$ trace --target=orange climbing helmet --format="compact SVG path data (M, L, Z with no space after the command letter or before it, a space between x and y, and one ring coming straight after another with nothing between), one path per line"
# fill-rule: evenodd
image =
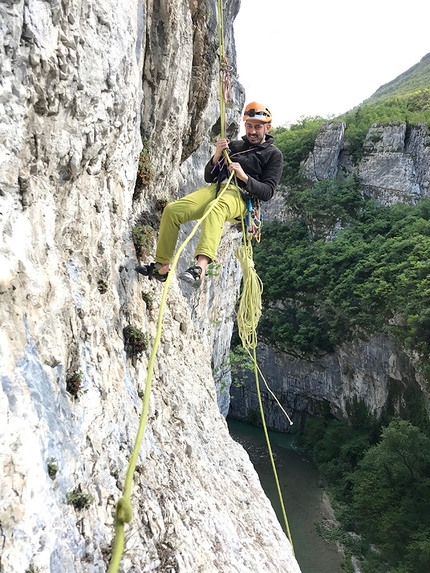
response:
M245 121L251 119L255 119L260 121L264 123L270 123L272 120L272 115L269 109L263 104L256 102L251 102L245 107L243 119Z

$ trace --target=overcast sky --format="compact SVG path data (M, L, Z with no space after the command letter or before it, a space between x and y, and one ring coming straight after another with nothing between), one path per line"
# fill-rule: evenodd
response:
M241 0L241 7L234 25L238 65L237 74L239 80L246 89L246 101L262 101L272 110L274 126L295 122L302 116L322 116L337 115L349 110L370 96L382 85L392 80L418 62L430 51L430 0L409 0L405 3L391 0L363 0L351 2L338 0L299 0L295 2L286 0Z

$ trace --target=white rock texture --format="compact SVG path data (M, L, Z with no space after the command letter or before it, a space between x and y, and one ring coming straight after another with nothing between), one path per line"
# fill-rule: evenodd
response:
M344 145L344 141L345 123L327 122L322 128L316 139L313 151L309 153L308 157L303 163L303 167L304 175L311 181L317 181L331 177L336 177L338 170L338 165L339 157Z
M400 201L414 201L425 194L421 189L416 176L416 158L406 151L406 123L384 125L374 124L367 134L363 147L365 154L360 162L358 169L358 179L366 194L373 197L383 204L390 204Z
M358 182L364 193L382 204L390 204L400 201L413 202L422 197L428 197L430 192L430 127L426 124L417 124L407 129L406 123L374 124L368 131L363 147L364 153L357 165L353 165L345 140L345 124L337 122L326 122L322 127L316 139L314 148L302 165L304 175L311 181L315 181L333 177L355 174Z
M362 400L373 414L380 415L389 401L395 409L401 405L404 392L412 392L428 394L425 382L415 369L413 361L395 341L382 335L374 335L367 341L344 343L332 353L309 361L298 359L276 351L260 342L258 349L258 362L267 383L291 418L298 423L304 422L307 416L317 414L324 411L324 405L337 417L347 416L348 405L355 400ZM244 385L238 388L232 387L231 416L243 419L259 409L255 386L251 380L246 379ZM267 423L272 428L283 431L289 430L290 423L270 393L262 382L261 389Z
M138 426L150 347L137 356L126 355L123 330L129 326L141 329L149 339L155 336L162 286L138 277L134 271L136 256L131 236L133 225L144 217L156 230L159 219L156 200L174 198L186 188L183 180L193 169L193 152L202 144L201 155L207 157L210 138L216 135L217 57L216 3L191 1L85 0L4 0L0 5L0 142L0 378L0 568L8 573L101 573L107 570L112 540L115 503L121 495L128 462ZM233 307L239 277L230 253L238 239L235 229L219 251L229 261L226 272L208 281L200 297L184 295L174 277L169 293L160 346L155 365L148 423L140 453L132 492L133 520L126 528L126 543L121 572L220 572L297 573L300 569L244 450L232 441L218 406L210 361L222 360L232 323ZM142 137L150 142L152 180L146 187L135 183ZM229 108L228 127L234 133L243 99L241 88L235 84L235 105ZM226 7L229 58L235 59L231 25L239 3L231 0ZM88 508L77 509L66 501L74 490L93 499ZM66 388L73 373L78 381L73 398ZM202 170L201 159L194 166Z

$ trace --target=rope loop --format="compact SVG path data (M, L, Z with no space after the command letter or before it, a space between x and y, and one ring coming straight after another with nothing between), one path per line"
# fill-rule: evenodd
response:
M233 72L234 68L228 64L228 62L225 56L220 56L220 80L222 87L222 91L225 103L232 102L232 82L231 73Z

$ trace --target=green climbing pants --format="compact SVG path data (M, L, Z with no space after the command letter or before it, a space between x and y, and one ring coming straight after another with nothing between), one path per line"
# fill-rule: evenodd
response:
M204 214L216 197L216 183L200 188L186 196L167 205L163 211L156 253L156 261L163 264L171 263L174 253L181 224L202 218ZM217 202L212 210L202 223L200 237L194 256L203 255L214 261L221 238L225 221L238 222L246 214L246 206L236 186L229 185ZM221 185L220 194L225 186Z

